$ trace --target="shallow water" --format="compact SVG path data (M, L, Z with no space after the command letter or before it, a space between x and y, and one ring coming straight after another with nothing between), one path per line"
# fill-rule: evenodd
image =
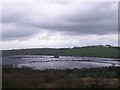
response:
M61 56L58 58L54 58L54 56L42 55L17 55L15 56L3 57L3 63L1 64L6 65L11 65L11 63L14 67L18 67L20 68L25 67L29 67L35 69L43 70L44 69L67 69L80 68L78 69L84 68L99 67L108 67L113 65L116 66L120 66L119 62L114 60L113 58L106 58L90 57L81 57L65 56Z

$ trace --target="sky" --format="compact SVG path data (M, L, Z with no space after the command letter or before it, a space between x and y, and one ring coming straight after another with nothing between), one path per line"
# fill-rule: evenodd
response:
M116 2L87 2L89 1L83 2L72 2L72 0L64 2L57 2L54 0L47 0L47 2L36 2L35 0L31 0L31 2L17 2L13 0L13 2L7 2L7 0L5 0L5 1L2 5L2 13L0 17L2 20L0 27L2 27L2 33L1 31L2 38L0 41L2 44L2 49L13 49L34 48L53 48L74 47L78 47L90 45L104 45L108 44L117 46L118 44L118 3Z

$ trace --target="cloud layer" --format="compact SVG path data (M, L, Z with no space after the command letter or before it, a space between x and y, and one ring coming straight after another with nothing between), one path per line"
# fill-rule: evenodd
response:
M3 42L9 42L14 43L12 42L17 41L21 42L26 41L26 43L31 40L39 40L39 42L44 41L42 42L47 42L48 39L53 41L55 40L56 36L58 40L56 43L59 43L59 45L56 45L55 42L54 43L54 45L50 44L53 42L46 43L47 45L40 45L42 46L59 46L63 47L69 45L67 46L72 46L76 44L78 45L82 45L79 41L80 39L84 41L84 37L91 37L97 36L95 37L99 40L95 40L99 42L100 38L97 38L97 37L101 37L105 36L107 39L109 43L110 41L110 37L108 36L116 35L117 37L118 29L118 7L117 3L107 2L94 2L88 3L83 2L79 3L53 3L48 2L50 3L4 3L2 6L2 26L3 30L2 34L3 38ZM112 45L117 43L117 38L115 38L114 41L111 40ZM67 42L69 43L65 45L61 43ZM91 43L93 43L93 39L90 39ZM63 40L64 37L67 40ZM75 42L72 45L71 42ZM34 46L32 43L30 46ZM96 42L96 44L100 44L99 43ZM115 42L116 40L116 43L112 43ZM74 40L71 39L74 38Z

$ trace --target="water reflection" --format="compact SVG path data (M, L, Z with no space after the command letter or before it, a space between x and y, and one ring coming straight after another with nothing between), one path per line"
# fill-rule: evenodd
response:
M118 66L120 65L118 61L116 61L112 58L106 58L90 57L81 57L65 56L61 56L58 58L54 58L54 56L38 55L15 55L17 56L13 56L3 57L3 65L8 65L12 64L15 67L20 67L18 68L25 67L31 67L31 68L43 70L44 69L68 69L79 68L79 69L83 68L98 67L107 67L111 66L115 65L113 66Z

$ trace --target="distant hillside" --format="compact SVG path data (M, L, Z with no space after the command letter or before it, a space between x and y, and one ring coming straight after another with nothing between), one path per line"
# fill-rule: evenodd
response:
M120 49L120 48L106 47L84 47L82 48L75 48L68 50L65 52L64 51L64 55L68 55L77 56L87 56L100 57L118 57L118 52Z
M99 57L114 57L112 58L118 57L118 52L120 49L119 47L106 47L94 46L90 46L88 47L82 47L66 48L62 48L58 49L54 48L42 48L32 49L28 49L12 50L3 50L2 52L2 56L17 55L55 55L53 56L57 55L60 55L65 56L63 55L72 56L88 56L92 57L90 56Z

